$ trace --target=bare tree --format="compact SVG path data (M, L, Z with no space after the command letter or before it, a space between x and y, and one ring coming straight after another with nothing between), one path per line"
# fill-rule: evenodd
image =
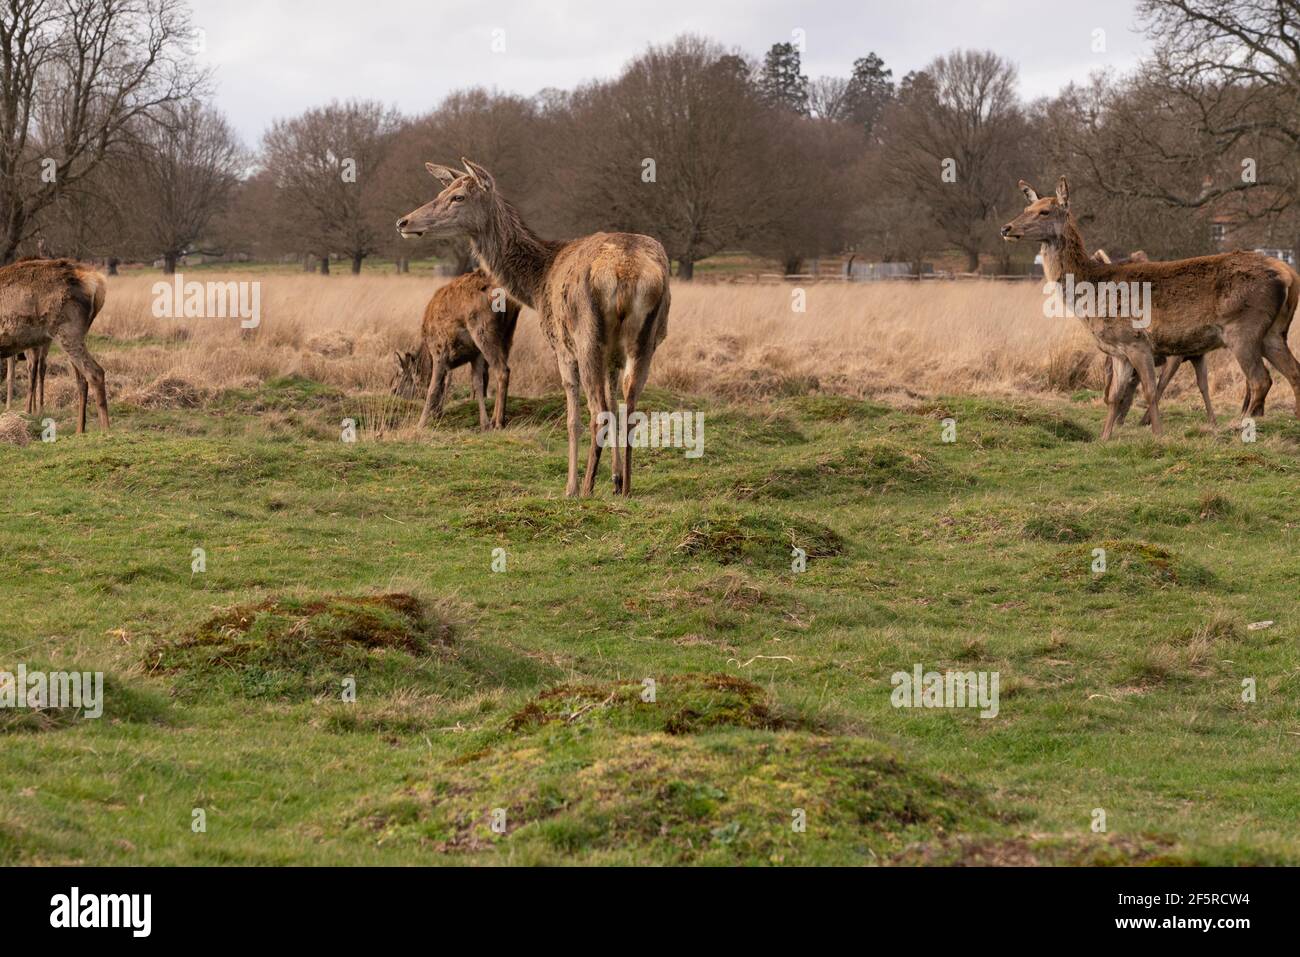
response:
M127 140L131 125L159 106L191 98L202 85L203 75L194 68L187 46L191 37L187 12L181 0L7 0L0 21L0 264L12 261L20 244L31 236L39 213L52 205L63 192L83 181Z
M773 173L791 176L791 171L770 169L765 162L765 107L751 81L752 68L742 58L705 39L686 34L667 46L653 47L629 64L618 81L586 88L575 95L575 134L578 144L564 181L583 226L589 229L610 228L648 233L659 239L679 265L679 277L690 279L696 262L720 250L740 244L767 226L776 214L767 201L780 185Z
M114 164L113 195L122 220L126 225L127 247L148 258L161 255L164 273L174 274L179 257L196 251L196 244L206 237L215 216L227 206L248 160L240 141L221 114L212 107L193 101L182 104L168 104L158 109L159 116L138 124L136 144L130 156Z
M888 183L904 198L926 207L950 243L966 253L969 270L978 270L980 254L996 240L995 223L1010 210L1014 197L1008 196L1007 181L1014 182L1033 152L1027 121L1016 96L1016 67L991 52L959 51L932 61L923 72L906 77L884 119L883 150L888 159Z
M391 217L379 199L384 193L380 173L401 122L396 112L372 101L350 101L308 111L295 119L275 122L263 140L263 161L276 186L276 206L279 219L291 223L302 239L302 251L318 258L322 272L328 272L329 254L336 252L349 258L353 274L359 274L363 260L380 249L392 232Z
M1261 233L1283 230L1286 244L1300 245L1300 0L1143 0L1139 8L1143 23L1157 45L1155 56L1133 77L1106 87L1083 133L1072 145L1088 162L1094 181L1111 196L1150 201L1178 210L1200 209L1242 224L1257 224Z

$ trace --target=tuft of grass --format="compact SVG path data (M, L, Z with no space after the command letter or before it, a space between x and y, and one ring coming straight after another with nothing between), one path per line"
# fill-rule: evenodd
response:
M1215 583L1215 577L1206 568L1181 556L1169 549L1148 542L1123 539L1108 539L1062 549L1047 564L1047 572L1057 579L1084 584L1090 592L1117 589L1133 592L1151 588L1190 587L1209 587ZM1093 567L1098 558L1093 552L1097 549L1104 549L1105 571L1094 571Z

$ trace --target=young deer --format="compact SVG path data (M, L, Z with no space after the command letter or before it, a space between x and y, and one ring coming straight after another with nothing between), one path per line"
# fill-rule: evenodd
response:
M100 425L104 430L110 427L103 369L86 349L84 340L93 320L102 307L106 291L106 279L96 271L70 260L38 260L20 261L0 269L0 359L27 352L32 365L31 380L43 394L43 354L52 339L60 344L73 366L81 390L77 432L85 432L88 382L94 387ZM42 355L39 362L32 360L32 350ZM29 394L29 406L36 400Z
M437 290L426 305L422 321L421 344L416 352L397 352L399 370L393 389L396 394L410 396L417 394L420 385L428 381L424 405L417 427L424 428L430 415L440 416L451 371L466 363L471 363L471 384L479 405L480 429L504 428L509 378L508 360L520 308L479 269L455 278ZM487 418L485 402L489 373L496 393L491 425Z
M1262 360L1265 355L1291 381L1300 415L1300 367L1284 341L1295 305L1291 275L1262 254L1240 252L1169 262L1137 262L1120 265L1101 264L1088 256L1070 207L1067 180L1061 176L1055 196L1042 198L1022 179L1019 185L1029 204L1018 217L1003 227L1000 234L1009 242L1024 239L1041 241L1047 279L1059 285L1069 276L1075 284L1134 284L1150 290L1149 311L1140 325L1123 317L1080 316L1104 352L1121 362L1116 381L1126 384L1136 370L1148 404L1153 434L1161 434L1154 356L1196 356L1225 346L1233 352L1249 382L1246 406L1252 416L1261 411L1271 380ZM1109 408L1101 438L1108 440L1117 422L1126 389L1113 389L1107 400Z
M586 393L591 419L591 444L581 491L584 496L593 492L601 451L599 416L611 413L620 386L629 422L647 380L654 351L666 334L670 298L668 258L661 244L648 236L625 233L599 233L565 242L543 240L530 230L515 209L501 196L491 175L479 165L462 159L466 172L426 163L427 170L445 186L435 199L398 220L397 228L402 237L468 238L485 270L514 298L538 312L542 329L556 356L566 394L569 456L566 495L578 495L577 467L580 424L579 389ZM615 493L630 494L632 449L610 446Z

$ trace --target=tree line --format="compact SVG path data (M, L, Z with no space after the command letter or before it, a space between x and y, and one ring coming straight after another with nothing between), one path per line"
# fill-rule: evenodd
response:
M1021 209L1016 180L1050 183L1067 172L1091 243L1168 258L1211 252L1217 243L1300 248L1300 0L1254 5L1205 0L1141 0L1138 16L1155 41L1152 58L1130 74L1098 74L1047 99L1024 100L1013 61L992 51L956 50L898 78L879 56L867 50L843 76L806 77L798 42L777 42L759 58L693 34L647 49L611 78L529 96L473 89L452 92L422 115L406 115L371 99L332 102L274 122L256 145L244 144L211 100L211 78L197 63L194 32L183 0L8 0L0 24L0 263L42 250L84 259L159 262L168 273L191 254L293 261L324 272L337 262L358 273L368 257L390 257L402 269L412 256L437 254L470 269L468 248L399 241L392 224L398 214L427 200L437 188L422 166L468 156L487 167L540 233L559 237L604 229L644 232L662 240L680 278L691 279L697 263L726 249L774 259L792 274L822 255L918 263L940 252L958 251L969 269L1014 267L996 228Z

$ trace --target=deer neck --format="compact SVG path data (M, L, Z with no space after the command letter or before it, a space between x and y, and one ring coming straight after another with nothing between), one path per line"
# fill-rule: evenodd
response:
M1052 283L1061 283L1066 275L1073 275L1075 282L1090 280L1097 264L1088 256L1084 242L1074 217L1070 215L1060 237L1041 244L1045 277Z
M476 256L495 281L501 285L512 298L532 308L536 308L548 272L562 244L541 239L527 225L514 207L498 197L493 204L487 227L471 238L471 245Z

